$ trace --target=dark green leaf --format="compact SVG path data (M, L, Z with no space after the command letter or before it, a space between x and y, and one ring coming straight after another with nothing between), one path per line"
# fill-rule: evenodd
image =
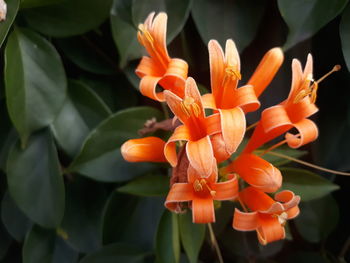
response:
M300 205L301 214L295 219L295 223L297 227L299 232L304 238L310 242L318 242L326 238L333 230L336 226L338 222L339 216L339 209L336 201L332 196L328 195L328 196L322 198L308 202L302 202Z
M273 150L273 152L279 153L282 154L295 158L299 158L307 154L307 152L290 148L289 146L282 146ZM267 153L263 155L263 159L271 163L275 166L282 166L291 162L290 160L277 156ZM257 151L254 152L259 153L263 153L264 151L264 149Z
M10 247L12 240L8 233L6 231L4 227L0 221L0 260L2 260L4 256L5 256L7 252L9 247Z
M106 74L106 75L115 73L117 69L116 70L115 62L110 58L97 46L86 36L79 37L75 37L56 40L59 47L70 60L75 64L82 69L92 73L101 74Z
M136 246L125 243L116 243L108 245L102 248L98 251L89 255L88 255L81 260L80 263L113 263L117 262L134 263L142 263L144 258L147 253L143 250Z
M191 0L185 0L181 1L173 0L154 0L148 1L136 0L131 3L131 1L126 0L119 1L115 1L111 13L111 22L113 37L120 56L120 65L123 69L129 61L140 57L143 51L143 47L137 42L137 27L139 23L143 23L149 13L154 11L156 12L165 11L168 15L167 39L168 43L173 40L176 35L181 31L186 21L189 14L191 4Z
M48 125L52 122L63 104L66 93L66 78L63 66L59 56L54 47L46 40L37 34L28 30L16 28L10 36L6 47L5 56L5 77L7 104L10 117L21 137L22 145L24 145L32 132Z
M33 221L45 227L55 227L59 225L63 216L64 210L64 201L65 197L63 179L60 169L57 153L52 137L48 131L44 130L33 135L28 142L27 149L21 150L19 143L15 144L10 151L7 164L7 176L9 191L10 194L20 209Z
M264 1L253 1L238 0L234 1L224 0L220 1L204 0L194 0L192 10L193 18L203 41L206 46L210 39L217 39L223 47L227 39L233 39L235 42L239 51L242 51L254 38L264 11Z
M344 8L349 0L335 0L331 1L317 0L296 0L292 1L288 0L278 0L278 6L281 14L289 29L289 32L287 40L284 46L286 50L298 43L314 35L320 29L338 15Z
M66 242L76 250L80 252L86 253L94 251L101 247L102 243L100 232L101 216L103 207L105 203L106 197L104 188L100 185L83 178L76 177L73 181L67 184L66 197L66 209L61 228L67 235Z
M21 3L21 8L30 8L42 6L50 5L65 1L66 0L22 0Z
M69 81L69 87L68 94L62 108L51 126L54 135L60 146L73 158L79 151L86 137L92 129L104 119L108 117L111 113L108 108L95 92L81 82L73 81Z
M23 241L24 238L30 228L31 228L32 224L31 222L19 209L12 199L8 193L9 192L6 192L3 198L1 205L1 218L4 225L13 238L20 242Z
M201 224L194 224L192 221L192 212L188 212L179 216L179 225L181 241L185 251L189 259L190 263L194 263L198 262L198 255L202 246L204 240L205 234L205 226L207 225Z
M140 177L139 177L131 181L125 185L116 189L120 192L125 193L142 196L165 196L169 190L169 180L171 179L166 176L162 175L148 175Z
M303 201L307 201L319 198L328 194L333 191L339 189L339 186L334 184L328 180L314 173L307 170L295 168L279 168L283 176L283 183L282 188L284 189L293 191L295 194L300 195Z
M167 263L175 263L179 262L180 256L180 244L179 229L178 216L175 214L166 210L165 210L159 224L157 232L156 241L156 254L158 262Z
M103 222L103 237L104 243L120 242L124 242L137 245L146 250L153 250L155 236L159 220L164 210L164 199L162 198L149 197L137 198L133 196L123 194L116 192L114 192L107 204L104 211Z
M97 128L93 130L87 138L80 153L75 159L69 168L70 172L76 172L99 181L111 182L126 181L136 176L141 175L154 168L154 165L147 163L129 163L124 160L121 155L120 150L121 145L128 139L138 137L137 131L142 128L144 123L155 116L159 121L162 115L159 111L148 107L137 107L117 112L101 123Z
M29 25L33 28L44 34L55 37L65 37L79 35L96 28L108 18L109 12L112 2L112 0L108 0L100 1L97 5L95 0L70 0L58 4L45 7L40 7L31 9L23 10L25 18Z
M56 235L55 231L51 230L44 229L38 226L34 226L26 238L25 242L23 246L23 263L62 263L60 262L68 263L72 263L77 262L78 254L66 245L63 240Z
M17 14L20 2L20 0L10 0L12 1L7 1L7 11L6 20L1 22L0 23L0 47L1 47L8 33L15 18Z
M348 70L349 72L350 70L350 5L348 5L346 9L344 11L342 15L342 19L341 21L339 31L340 29L340 34L342 46L342 49L344 57Z

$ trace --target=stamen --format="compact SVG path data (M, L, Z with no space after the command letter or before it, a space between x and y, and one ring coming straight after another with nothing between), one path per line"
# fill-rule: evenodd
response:
M293 103L295 104L298 103L307 96L310 96L311 103L315 103L317 98L317 92L319 83L321 82L330 75L334 72L338 71L342 68L341 67L340 65L335 65L332 70L327 73L322 77L316 81L313 80L312 77L308 76L307 77L305 81L306 82L312 82L312 84L307 85L307 87L302 89L296 96L294 99Z
M204 186L205 186L213 197L216 195L216 191L212 190L207 183L205 179L201 179L200 182L198 179L194 181L193 186L195 191L198 192L202 191L204 190Z
M216 191L212 190L207 183L205 179L201 179L201 184L206 186L212 196L215 196L216 195Z
M277 216L278 218L279 223L283 226L285 226L286 222L288 218L288 214L286 212L282 212L281 214Z
M203 190L203 186L202 185L199 181L198 179L194 181L193 186L195 191L198 192Z
M193 115L196 117L200 116L201 110L199 106L192 97L185 97L183 101L181 103L181 108L184 113L185 113L188 118L192 115Z
M148 30L144 25L145 24L139 24L138 29L142 34L145 38L151 45L153 48L154 40L151 34Z
M228 65L225 69L225 75L226 73L225 77L229 77L234 80L236 79L241 80L241 75L239 71L235 69L235 67Z

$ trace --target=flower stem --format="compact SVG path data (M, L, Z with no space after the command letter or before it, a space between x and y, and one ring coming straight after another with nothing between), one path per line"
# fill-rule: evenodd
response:
M206 224L208 225L209 233L210 233L210 237L213 247L214 247L218 257L219 263L224 263L220 249L215 236L211 223Z
M334 174L341 175L350 176L350 173L343 172L325 168L314 164L297 159L283 154L271 151L266 153L266 154L272 155L286 159L312 168L322 171Z
M259 122L256 122L252 124L246 128L246 131L248 131L253 128L257 126Z

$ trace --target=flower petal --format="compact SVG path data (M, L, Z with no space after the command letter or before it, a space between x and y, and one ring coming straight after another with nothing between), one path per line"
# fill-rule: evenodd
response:
M208 177L211 175L212 171L212 165L214 158L214 156L212 146L208 135L199 140L195 141L189 141L186 145L186 150L189 161L193 168L197 170L201 177Z
M216 109L215 99L212 93L209 93L202 95L202 99L203 107L207 109Z
M149 57L143 56L140 62L135 71L136 74L141 78L147 75L156 77L160 77L162 76L164 72L159 68L154 60Z
M258 226L258 214L257 212L253 212L247 213L242 212L236 208L234 213L232 226L233 226L234 229L241 231L250 231L255 230Z
M298 130L299 134L297 135L296 135L289 133L286 134L285 137L289 146L292 148L298 148L317 139L318 135L318 129L316 124L312 121L308 119L304 119L294 124L294 127Z
M219 110L220 114L221 120L222 133L224 141L225 141L226 151L231 154L236 151L239 145L242 141L245 133L246 127L245 115L242 109L238 107L226 110Z
M257 98L255 92L254 87L251 85L245 85L235 90L234 95L234 99L232 103L232 105L238 106L242 108L245 113L252 112L256 110L260 107L260 103Z
M181 98L185 97L184 96L185 83L187 78L188 69L188 65L185 61L180 59L174 58L175 59L171 59L165 74L163 78L161 79L160 84L164 89L169 90Z
M178 201L179 202L184 202L193 200L194 196L193 191L193 187L191 184L185 183L176 183L174 184L173 184L167 196L165 203L166 208L170 210L176 210Z
M221 133L220 133L210 136L210 138L212 145L215 159L216 159L218 163L220 163L228 159L231 155L231 154L226 151L225 143L223 139L223 137Z
M271 217L273 216L266 214L268 215L259 214L259 225L261 225L257 228L257 232L259 241L262 245L265 245L271 242L283 239L285 238L285 232L284 227L282 227L277 217Z
M311 103L309 95L299 102L297 103L292 103L287 105L286 108L287 113L291 121L291 122L295 123L300 121L314 114L318 111L318 109L314 103Z
M279 48L273 48L265 54L257 68L248 82L248 84L253 85L257 97L261 96L260 95L270 83L279 69L283 62L284 58L283 51Z
M284 190L276 194L275 195L274 197L276 201L283 203L283 206L285 210L295 207L299 204L300 200L300 196L296 196L292 191L288 190Z
M226 42L225 51L225 59L227 64L233 66L235 66L238 71L240 71L240 60L239 53L233 40L232 39L228 39Z
M178 96L170 91L166 91L168 90L164 91L164 96L167 103L169 107L176 117L183 123L185 123L187 118L187 116L182 107L182 99Z
M293 207L285 211L287 213L288 217L287 217L288 219L292 219L298 216L300 212L300 210L298 206L294 206L296 207Z
M218 114L213 114L209 116L204 119L204 123L206 128L207 135L211 135L216 134L221 132L221 121L220 114L216 113Z
M174 167L177 165L177 159L176 146L175 142L178 141L185 140L183 141L188 141L190 138L190 134L186 126L182 125L177 127L171 137L170 137L165 145L164 150L164 154L169 163Z
M199 118L203 118L204 116L204 110L201 98L201 96L196 83L194 79L190 77L188 77L186 81L185 93L185 97L192 97L190 98L194 99L194 103L196 103L199 107L200 111Z
M161 12L154 18L151 31L152 31L152 35L154 38L154 44L155 44L157 48L156 47L157 52L160 52L162 56L166 57L169 61L170 59L167 50L166 40L167 20L167 14L163 12Z
M271 197L262 191L250 186L242 190L239 194L240 199L247 207L253 211L257 211L259 212L268 210L275 202Z
M192 202L192 208L193 222L196 223L210 223L215 222L215 214L214 210L213 199L209 198L197 198L195 197Z
M238 181L236 176L234 175L230 175L230 179L224 182L216 183L211 185L212 189L212 190L216 191L216 193L214 197L214 200L231 200L235 199L238 195L239 190L238 185Z
M124 159L129 162L166 162L166 159L164 155L164 150L165 142L157 137L144 137L146 138L135 139L129 140L124 143L121 148L121 152Z
M208 44L209 57L210 69L211 87L214 97L218 97L216 96L221 92L221 88L224 76L225 68L224 54L222 49L219 43L215 40L210 40Z
M164 97L163 92L158 92L157 94L156 89L157 85L161 78L162 77L157 77L145 75L141 80L139 85L140 91L142 94L143 95L150 98L154 100L160 101L164 101Z

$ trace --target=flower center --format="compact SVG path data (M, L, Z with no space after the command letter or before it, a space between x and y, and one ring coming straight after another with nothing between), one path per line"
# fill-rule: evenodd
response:
M194 115L195 117L199 117L200 113L201 113L201 109L197 103L195 103L195 100L191 97L185 97L183 101L181 103L181 108L182 110L188 118Z
M280 213L282 214L274 214L271 216L276 217L277 217L279 222L282 226L285 226L286 222L288 218L288 214L285 212Z
M298 103L306 97L308 96L310 97L311 103L315 103L317 98L317 92L319 83L329 76L331 74L334 72L338 71L342 68L341 67L340 65L335 65L332 70L327 73L322 77L319 80L315 81L310 73L304 81L304 82L300 91L295 97L293 101L294 104Z
M208 184L205 179L196 179L193 184L193 189L194 187L195 192L199 192L203 193L203 192L207 191L211 194L210 195L214 197L216 195L216 191L212 190Z
M233 80L241 80L241 76L240 72L236 69L235 68L234 66L228 65L225 69L225 78L227 77Z

